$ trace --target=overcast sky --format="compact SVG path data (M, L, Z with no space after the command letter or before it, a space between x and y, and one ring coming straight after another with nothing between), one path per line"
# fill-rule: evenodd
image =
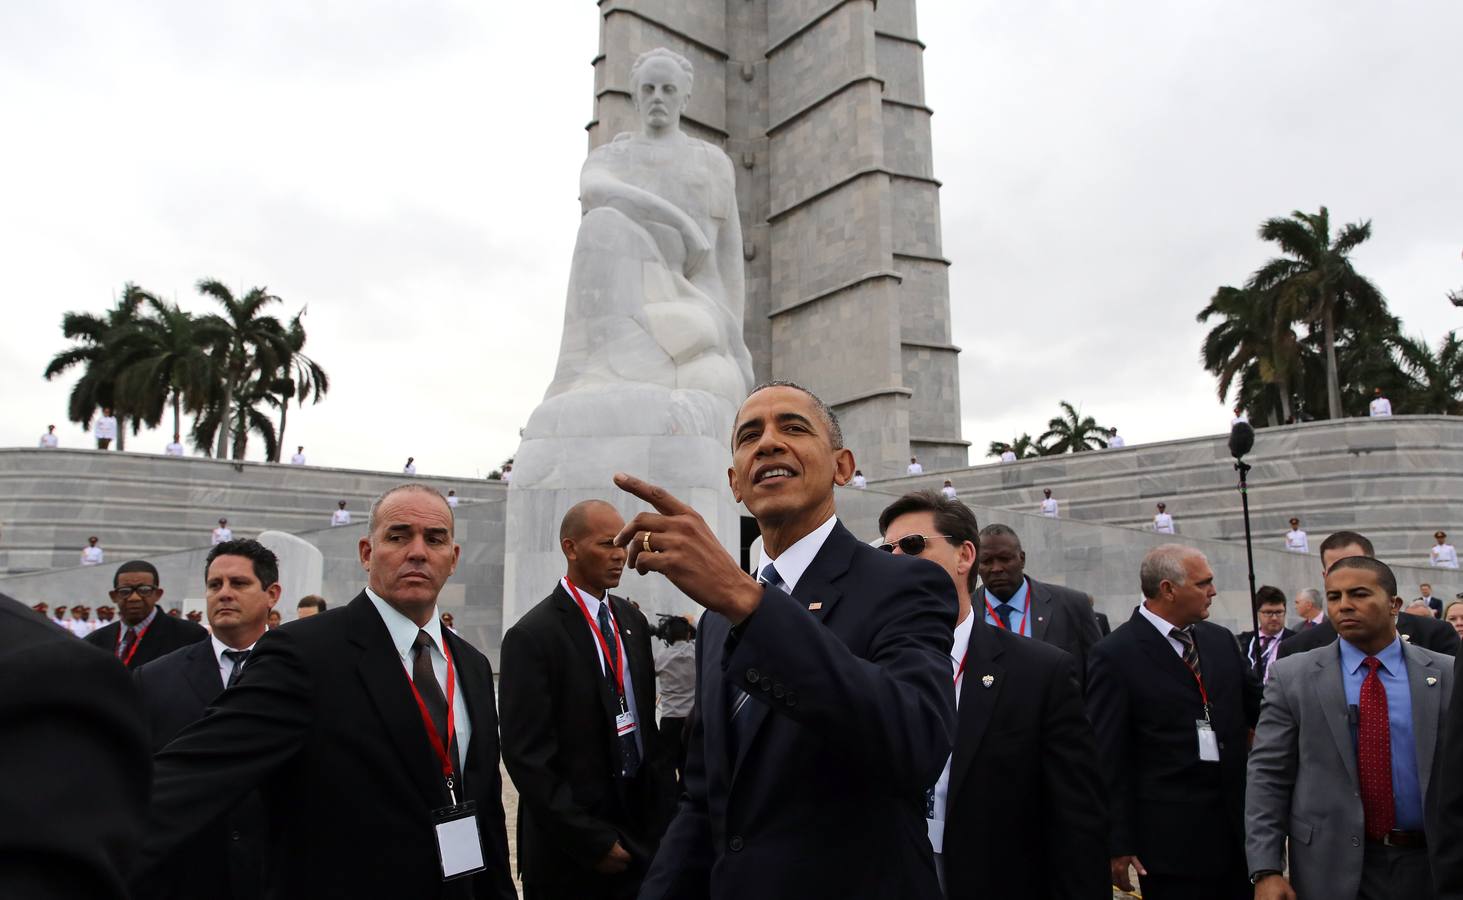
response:
M329 371L334 385L325 403L290 413L287 444L305 443L312 464L394 469L413 454L423 474L484 475L508 455L553 373L577 217L576 176L585 152L599 16L592 2L149 2L63 0L0 6L0 270L6 294L0 340L0 446L31 445L52 421L68 447L91 443L64 415L73 376L47 384L40 374L64 342L57 327L64 310L103 311L128 280L203 312L194 281L213 276L240 290L261 284L283 298L282 317L308 304L309 353ZM1450 0L1383 5L1324 2L1084 3L923 0L918 9L948 259L956 343L962 346L963 429L978 463L989 441L1042 430L1062 398L1121 430L1130 443L1223 431L1229 420L1199 362L1196 314L1219 284L1240 282L1269 255L1254 233L1263 218L1329 205L1335 223L1371 218L1375 237L1354 256L1411 331L1434 341L1463 320L1444 295L1463 286L1463 124L1457 51L1463 5ZM145 432L128 446L158 453L169 435Z

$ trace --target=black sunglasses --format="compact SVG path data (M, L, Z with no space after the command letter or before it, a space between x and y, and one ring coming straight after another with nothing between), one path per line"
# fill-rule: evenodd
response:
M134 592L138 594L142 599L146 600L159 590L159 588L151 585L138 585L134 586L114 589L107 593L112 599L118 601L124 600Z
M936 535L928 536L917 534L912 534L901 537L892 543L884 543L879 545L879 549L885 552L892 553L896 545L906 556L917 556L923 552L929 539L942 538L949 539L949 535Z

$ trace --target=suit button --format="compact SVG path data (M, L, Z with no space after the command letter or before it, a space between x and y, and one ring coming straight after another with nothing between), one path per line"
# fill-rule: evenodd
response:
M763 678L760 683L760 687L763 692L770 692L773 688L773 681L769 678Z
M746 681L750 684L757 684L761 678L760 672L755 668L749 668L745 674Z
M1351 845L1354 847L1360 847L1360 839L1355 836L1351 836Z
M772 690L772 694L774 698L781 699L784 697L786 692L784 686L779 683L774 683Z
M795 706L797 702L797 697L796 692L788 691L783 701L786 706L791 707Z
M744 846L744 840L739 836L732 836L729 841L728 844L729 849L734 852L738 852L742 850Z
M239 831L236 830L231 832L231 840L237 841L241 839L241 836Z

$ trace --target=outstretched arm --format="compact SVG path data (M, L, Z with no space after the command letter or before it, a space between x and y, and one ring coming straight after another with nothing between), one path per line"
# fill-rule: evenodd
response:
M679 233L684 243L686 257L683 274L688 278L700 267L711 248L710 242L703 230L693 219L678 207L656 194L625 181L591 155L581 171L580 192L581 206L586 211L603 207L615 209L639 224L656 224L668 227Z

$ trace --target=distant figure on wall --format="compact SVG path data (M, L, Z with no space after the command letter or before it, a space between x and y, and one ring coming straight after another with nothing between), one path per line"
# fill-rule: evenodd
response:
M409 476L415 476L417 471L414 461L414 457L409 456L403 468L403 473Z
M1390 400L1385 397L1381 387L1374 388L1374 397L1369 405L1369 417L1390 417L1393 413Z
M915 475L922 474L924 470L922 464L918 462L917 458L912 456L906 470L908 475Z
M111 443L117 436L117 421L110 407L104 407L101 416L96 419L93 426L93 432L97 442L97 448L103 450L109 449Z
M293 465L306 465L306 458L304 454L304 445L298 445L296 453L292 455L290 462Z
M331 527L350 525L352 520L351 513L346 509L347 501L342 499L338 501L338 507L332 514L331 523Z
M1160 502L1156 505L1157 513L1154 517L1152 527L1154 533L1173 535L1175 532L1174 521L1171 515L1166 512L1166 503Z
M1108 440L1107 445L1108 449L1119 449L1125 447L1125 441L1120 435L1115 427L1111 436Z
M174 433L171 442L165 446L164 454L171 457L181 457L185 455L185 451L183 446L180 441L180 434Z
M1291 552L1304 554L1309 552L1308 537L1307 533L1300 528L1300 520L1292 517L1289 521L1290 529L1285 536L1285 549Z
M1057 500L1053 498L1051 489L1043 489L1044 497L1040 505L1040 514L1045 517L1052 518L1059 518L1059 505Z
M218 521L218 526L212 530L211 537L211 545L216 546L227 541L233 540L233 531L228 527L227 518L221 517Z
M957 492L951 481L947 479L945 480L940 493L947 499L953 500L957 498Z
M97 536L90 536L88 539L88 546L82 549L81 554L81 566L94 566L104 564L104 551L99 545L99 540Z
M1012 463L1017 461L1017 457L1013 449L1008 444L1003 450L999 458L1001 463Z
M861 470L856 469L853 477L850 483L852 487L859 489L865 489L867 486L867 480Z
M455 489L449 489L446 498L447 503L450 508L455 510L458 507L459 499L455 493Z
M1249 424L1249 420L1247 414L1243 411L1242 407L1235 407L1234 412L1234 416L1231 421L1231 426L1241 423Z
M56 449L59 445L59 439L55 432L55 425L48 425L47 431L40 438L39 443L39 447L43 449Z
M1446 541L1447 537L1446 533L1440 530L1434 534L1436 545L1430 550L1430 562L1432 566L1437 568L1458 569L1459 565L1456 549Z

